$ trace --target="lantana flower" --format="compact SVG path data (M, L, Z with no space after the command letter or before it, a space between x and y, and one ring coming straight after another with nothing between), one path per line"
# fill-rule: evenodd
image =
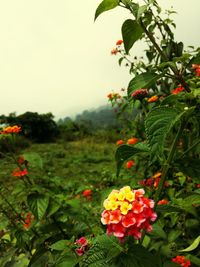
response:
M196 75L198 77L200 77L200 64L192 64L192 68L195 69Z
M132 145L136 144L139 140L138 138L134 137L132 138L131 138L127 140L127 144Z
M123 42L123 40L118 40L116 43L117 46L120 46Z
M135 163L133 160L129 160L126 164L127 169L133 168L131 167L136 164Z
M157 101L158 100L158 96L156 95L155 95L151 97L147 100L148 103L152 103Z
M183 91L185 90L185 88L181 86L178 87L171 91L171 94L178 94Z
M111 55L115 55L120 51L116 48L113 48L111 51Z
M177 256L174 258L172 258L172 262L174 262L178 264L183 267L187 267L191 266L191 264L190 260L188 260L184 257L186 256Z
M25 221L23 225L23 228L27 230L30 228L31 224L34 219L33 213L32 215L29 211L26 215Z
M103 204L105 209L101 215L101 221L103 225L107 225L107 234L110 235L112 234L122 241L128 236L133 236L134 239L140 239L142 230L144 229L149 232L153 230L152 229L151 222L155 221L158 215L153 211L154 205L154 200L144 197L145 191L142 189L132 190L129 186L125 186L119 190L112 190L108 197Z
M116 143L116 145L120 145L124 144L124 141L122 140L118 140Z
M146 97L147 97L148 93L147 89L137 89L139 90L135 90L131 95L133 99L137 100L141 100Z
M74 242L74 244L79 246L79 247L75 249L75 251L78 256L82 256L84 254L88 247L88 242L87 240L84 236Z
M21 127L16 125L12 126L9 126L3 129L0 133L3 134L18 133L21 131Z
M92 198L92 190L91 189L87 189L83 191L82 194L87 200L91 200Z
M161 205L165 205L169 203L169 201L165 199L163 199L157 202L159 203L156 204Z
M22 177L27 175L28 174L28 170L26 168L23 170L22 170L19 168L18 168L16 169L12 172L12 175L15 177Z

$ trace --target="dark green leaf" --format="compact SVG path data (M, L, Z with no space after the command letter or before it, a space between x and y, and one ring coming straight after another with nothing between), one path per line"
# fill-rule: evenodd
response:
M168 261L164 263L163 266L164 267L180 267L180 265L171 261Z
M99 5L96 10L95 17L95 21L99 15L104 12L112 9L118 6L119 2L119 0L103 0Z
M60 240L56 242L49 247L54 250L61 251L65 250L67 247L67 241L69 240Z
M28 194L27 201L28 205L31 211L36 218L40 220L41 219L42 219L45 214L49 204L49 197L42 194L37 193L33 193L29 195Z
M118 177L121 168L124 162L131 157L139 153L146 152L150 151L149 150L149 148L147 144L143 143L139 143L133 146L129 145L123 145L119 146L116 152L115 157L117 165L117 175Z
M179 170L184 173L184 174L193 178L197 182L199 181L200 173L200 159L196 158L197 159L190 157L185 157L183 158L176 161L176 162L178 165Z
M129 83L128 87L128 91L129 97L132 93L132 92L138 89L144 88L148 88L149 87L157 81L157 80L162 76L155 73L147 72L138 75L132 79Z
M27 153L23 154L24 159L28 161L29 162L29 166L32 167L36 167L42 169L43 167L43 161L41 157L38 153L32 152L31 153Z
M129 19L125 21L122 26L122 34L124 43L124 47L127 54L135 42L140 39L143 33L143 29L141 27L138 23L138 22L134 20Z
M145 122L145 127L147 138L148 141L151 148L151 159L152 161L162 156L163 154L164 146L167 135L170 130L176 121L179 114L179 113L180 112L173 108L163 107L159 107L154 109L148 113Z

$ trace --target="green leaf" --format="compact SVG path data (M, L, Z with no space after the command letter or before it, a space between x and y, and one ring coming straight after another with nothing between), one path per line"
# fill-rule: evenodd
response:
M175 241L182 233L182 231L180 230L173 230L173 229L169 232L168 239L168 240L170 243Z
M200 266L200 258L197 257L193 255L189 254L188 256L187 254L187 257L191 262L197 266Z
M38 153L32 152L30 153L24 153L23 155L24 159L28 161L29 162L29 166L32 167L36 167L42 169L43 167L43 161L41 157Z
M41 219L42 219L45 214L49 204L49 197L42 194L37 193L33 193L29 195L28 194L27 201L28 205L31 211L36 218L40 220Z
M50 248L54 250L61 251L62 251L67 248L67 241L69 240L60 240L56 242L51 245Z
M149 148L147 144L143 143L139 143L133 146L129 145L122 145L118 147L115 155L115 159L117 164L117 177L119 176L120 170L124 162L131 157L139 153L146 152L150 151L149 150Z
M127 54L135 42L141 38L143 33L143 30L136 20L133 20L129 19L125 21L122 26L122 30L121 28L124 43L124 47Z
M178 250L181 252L189 252L196 249L199 245L200 241L200 236L198 236L193 242L190 246L182 250Z
M185 157L183 158L176 161L176 162L178 165L178 169L182 172L187 176L189 176L193 178L197 182L199 181L200 173L200 159L196 158L197 159L190 157Z
M150 234L150 235L154 235L153 236L161 238L165 240L166 238L167 240L167 236L166 234L162 228L158 223L155 223L153 226L153 230Z
M147 10L148 6L147 5L143 5L138 8L137 17L137 21Z
M95 21L99 15L104 12L115 8L116 7L117 7L120 1L118 0L103 0L99 5L96 10L95 17Z
M145 128L148 142L151 148L151 159L152 161L158 158L163 156L164 145L166 140L167 135L170 130L174 125L180 112L174 108L164 107L159 107L154 109L148 113L145 122Z
M196 64L200 64L200 53L199 53L191 59L189 63L189 65Z
M155 73L147 72L138 75L132 79L129 83L128 88L128 93L129 97L132 93L132 92L138 89L144 88L148 88L149 87L157 81L157 80L162 76Z

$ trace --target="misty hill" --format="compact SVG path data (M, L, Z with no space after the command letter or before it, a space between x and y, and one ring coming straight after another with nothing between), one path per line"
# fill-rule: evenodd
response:
M107 106L101 106L96 109L89 110L85 110L80 114L76 115L75 119L73 121L78 124L82 124L87 125L88 128L93 129L102 129L119 128L120 124L118 120L115 112L111 106L105 105ZM65 117L64 119L60 119L57 124L64 124L68 123L73 120L69 117Z

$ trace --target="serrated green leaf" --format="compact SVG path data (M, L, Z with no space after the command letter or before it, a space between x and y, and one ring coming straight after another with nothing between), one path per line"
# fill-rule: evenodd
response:
M147 144L143 143L139 143L133 146L129 145L122 145L118 147L115 155L115 159L117 164L117 177L119 176L120 170L124 162L131 157L139 153L146 152L150 151L149 150L149 148Z
M174 125L180 112L174 108L163 107L159 107L154 109L148 113L145 122L145 128L148 142L151 149L151 159L152 161L160 157L162 157L163 154L164 146L167 135L170 130Z
M149 87L157 81L157 80L162 76L155 73L147 72L138 75L132 79L129 83L128 88L128 95L130 96L133 92L134 91L138 89L144 88L148 88Z
M119 0L103 0L99 5L96 10L95 15L95 20L96 20L98 16L104 12L112 9L118 6L119 2Z
M182 231L180 230L174 230L172 229L169 233L168 237L168 241L170 242L174 242L182 233Z
M189 252L196 249L199 245L200 241L200 236L198 236L193 242L190 246L182 250L178 250L181 252Z
M124 43L124 47L127 54L135 42L141 38L143 33L143 30L136 20L127 19L124 23L123 23L121 31L122 31L122 35Z
M29 195L28 194L27 201L28 205L30 209L30 210L37 219L42 219L45 214L49 204L49 197L42 194L37 193L33 193Z
M61 251L62 251L67 248L67 241L69 240L60 240L56 242L51 245L50 248L54 250Z

